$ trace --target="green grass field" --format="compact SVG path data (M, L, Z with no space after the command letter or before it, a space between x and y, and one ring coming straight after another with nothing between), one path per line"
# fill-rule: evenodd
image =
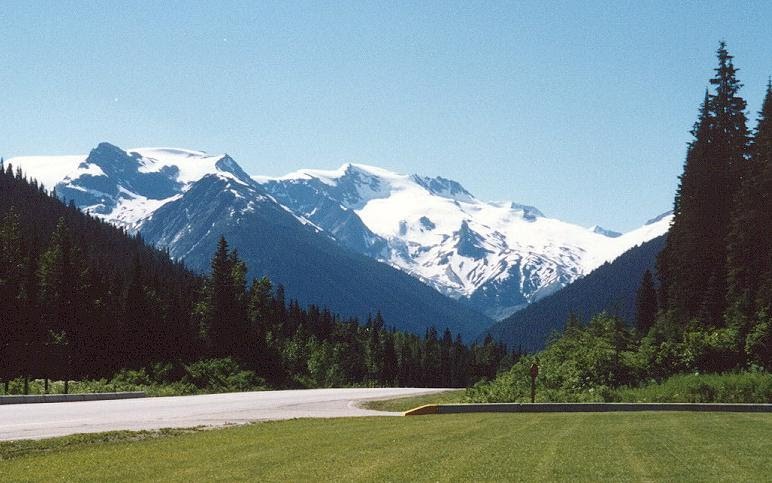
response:
M459 403L464 402L466 390L462 389L432 394L417 396L413 396L393 399L369 401L361 405L362 408L382 411L399 412L403 412L427 404L440 404Z
M0 447L0 478L4 481L129 481L292 480L491 481L601 481L769 481L772 476L772 415L743 413L554 413L550 414L477 414L412 417L353 418L332 420L298 420L264 423L211 431L173 432L167 436L152 434L126 441L131 433L117 433L112 437L71 438L65 446L54 440L25 443L6 443Z

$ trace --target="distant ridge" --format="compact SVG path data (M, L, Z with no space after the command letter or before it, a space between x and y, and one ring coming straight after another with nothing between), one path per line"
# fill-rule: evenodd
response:
M644 273L648 269L654 272L656 257L665 245L666 235L663 235L630 250L612 262L603 265L588 275L548 297L535 303L490 327L484 334L489 334L514 349L519 348L530 352L543 349L551 332L562 330L570 313L574 312L584 323L593 315L605 311L623 318L629 323L633 322L635 311L635 296Z

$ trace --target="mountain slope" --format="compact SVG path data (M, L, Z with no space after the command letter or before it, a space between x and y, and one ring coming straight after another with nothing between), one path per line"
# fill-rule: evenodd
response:
M201 152L166 148L124 150L103 142L87 156L62 158L58 176L65 176L55 183L57 193L105 220L124 226L160 248L167 248L173 257L184 260L188 266L201 272L208 272L210 258L220 235L224 235L250 268L250 276L268 275L273 282L286 285L289 297L297 298L301 303L323 305L346 316L366 317L380 310L387 321L398 328L420 333L432 325L471 337L492 323L490 319L444 296L405 273L340 246L328 233L277 203L227 155L211 156ZM43 179L47 174L41 167L56 165L46 158L15 158L8 161L20 166L32 176Z
M457 182L448 179L396 174L376 167L347 163L336 171L302 170L277 178L254 177L272 196L299 216L309 219L332 235L340 243L356 251L399 268L435 287L439 291L495 318L501 318L567 285L629 249L667 231L669 220L667 214L632 232L621 234L598 227L587 228L545 217L537 208L510 202L491 203L478 200Z
M172 256L184 259L189 266L203 271L208 268L209 258L220 235L224 235L246 262L253 276L267 275L270 279L287 287L287 295L306 304L312 303L329 307L364 319L378 309L389 322L402 329L421 334L429 325L450 329L468 338L492 321L447 298L413 278L390 267L341 247L311 225L305 225L255 186L245 185L213 175L206 175L181 197L164 205L141 225L141 232L147 241L169 249Z
M603 265L585 277L578 280L554 294L535 303L490 327L485 333L503 342L512 348L520 348L527 351L533 351L542 349L552 331L562 330L569 315L573 311L581 320L586 321L593 315L605 311L620 316L631 323L634 318L636 293L644 273L647 269L653 272L657 255L664 246L667 236L663 235L630 250L611 262Z
M458 182L444 178L399 174L371 166L347 164L335 171L303 170L278 178L249 177L228 154L216 155L178 148L138 148L125 151L104 142L86 156L13 158L9 160L48 185L54 184L60 196L74 200L78 206L133 233L138 232L200 270L206 270L204 245L220 232L227 233L241 251L253 250L252 232L287 229L288 224L308 227L314 238L337 244L338 251L352 252L386 264L430 286L475 311L499 320L575 281L625 251L667 231L670 217L666 214L624 235L596 226L588 228L550 218L532 206L508 202L485 202L477 199ZM251 254L250 266L257 275L269 271L279 281L297 278L289 269L307 271L287 260L311 256L317 265L327 263L312 253L291 253L279 246L268 249L265 245ZM304 287L310 291L295 294L315 302L347 300L346 305L357 306L343 290L333 294L331 287ZM259 227L251 210L272 213ZM417 309L403 307L402 312L411 311L410 323L416 325ZM443 324L432 310L427 308L431 324ZM458 314L459 304L437 299L433 305L450 304ZM212 178L225 181L227 186L214 187ZM344 307L331 307L350 316ZM313 243L302 248L314 252Z
M248 175L226 154L212 156L202 152L173 148L138 148L125 151L108 143L101 143L87 155L69 156L30 156L10 158L8 163L19 167L50 189L55 189L59 197L74 201L79 208L114 224L126 227L131 232L135 232L139 223L159 207L189 189L191 185L207 174L216 174L250 183Z

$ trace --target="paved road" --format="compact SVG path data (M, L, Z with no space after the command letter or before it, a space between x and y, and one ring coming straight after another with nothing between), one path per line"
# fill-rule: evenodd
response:
M117 430L140 430L172 427L219 426L257 421L299 418L303 417L320 418L398 414L359 409L356 404L361 401L431 393L445 391L441 389L411 388L355 388L351 389L324 389L273 391L118 400L50 403L0 405L0 440L35 439L81 433Z

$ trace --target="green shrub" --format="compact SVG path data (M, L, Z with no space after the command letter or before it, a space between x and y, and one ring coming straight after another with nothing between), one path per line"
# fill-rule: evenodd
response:
M607 400L619 402L673 402L696 403L772 403L772 373L761 372L750 372L719 374L689 374L675 375L660 383L653 382L638 388L621 388L610 394Z
M195 362L186 366L186 375L183 381L207 392L218 392L241 391L263 389L266 382L252 371L242 370L236 361L230 358L208 359Z

